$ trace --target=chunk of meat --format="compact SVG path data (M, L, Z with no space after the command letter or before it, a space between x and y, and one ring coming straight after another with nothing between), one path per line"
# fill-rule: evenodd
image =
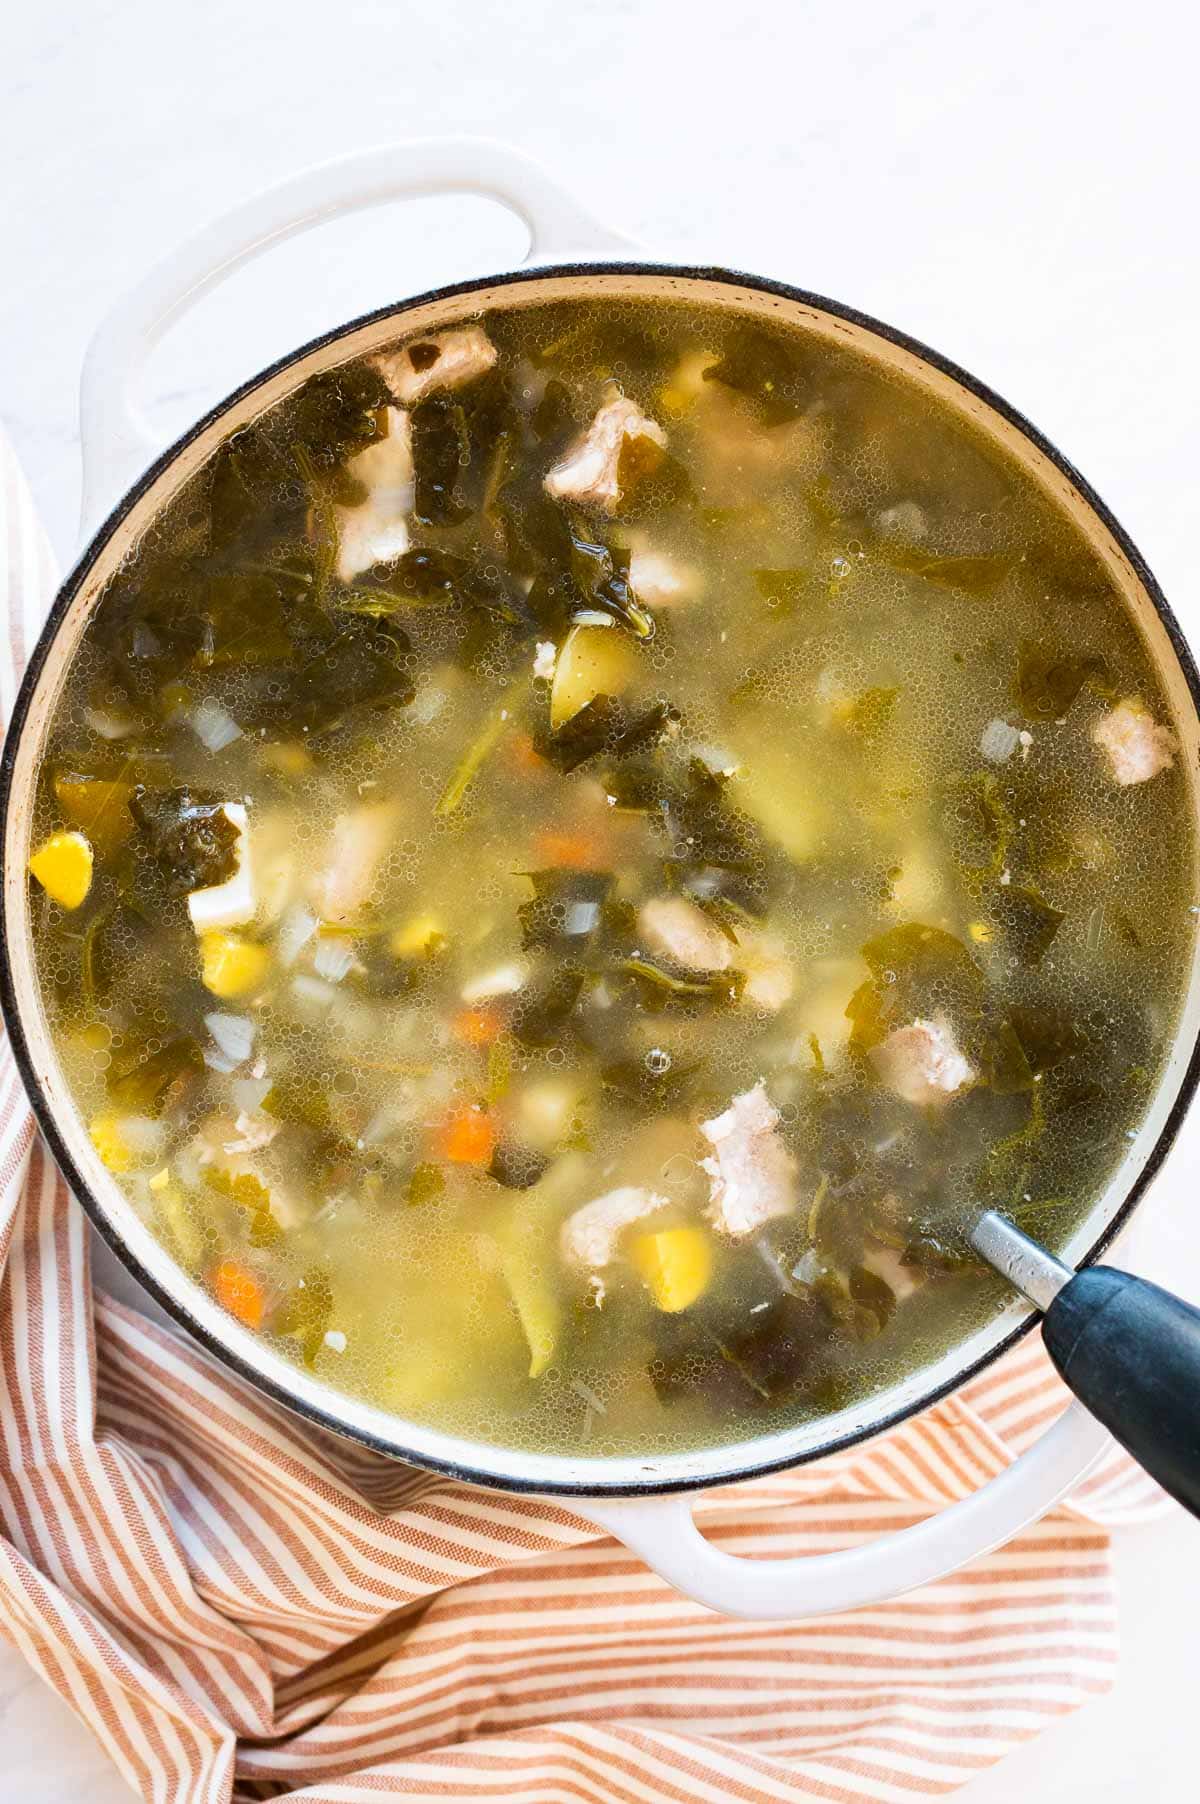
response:
M718 382L708 382L689 419L696 435L689 456L689 470L695 478L703 500L721 507L749 505L760 499L763 482L786 472L790 478L818 475L824 456L820 420L803 417L766 427L749 401Z
M704 972L718 972L731 968L735 952L729 940L701 910L683 897L653 897L641 907L638 918L639 936L648 949L689 969Z
M888 1285L898 1303L902 1303L923 1286L925 1275L918 1267L906 1265L899 1251L881 1242L872 1240L867 1242L862 1255L862 1263L865 1268Z
M599 1272L616 1260L621 1235L629 1226L654 1214L667 1205L668 1199L642 1186L624 1186L607 1193L582 1206L568 1217L561 1228L560 1245L564 1259L571 1265L592 1272Z
M705 1213L719 1231L738 1239L755 1232L770 1219L789 1213L796 1206L795 1163L777 1132L780 1116L769 1100L761 1080L752 1089L735 1097L725 1113L701 1125L700 1131L713 1148L713 1156L699 1162L711 1180L710 1202Z
M1150 713L1136 701L1127 699L1121 702L1097 722L1092 731L1093 740L1107 756L1113 777L1119 786L1130 786L1139 784L1172 767L1177 743L1173 734L1166 728L1156 723Z
M679 563L659 551L645 547L632 550L629 567L629 581L640 602L652 609L667 607L696 600L702 592L703 585L700 573L692 566Z
M486 373L497 363L498 351L481 326L472 325L447 330L413 340L396 351L382 354L375 361L392 395L405 406L413 406L432 392L459 389Z
M393 840L396 826L396 811L389 803L370 803L336 817L326 862L315 878L312 893L313 904L322 920L342 925L360 911L370 898L381 865Z
M406 410L394 406L386 408L387 433L347 462L347 472L366 486L368 493L362 502L353 506L338 506L335 511L338 545L336 569L339 579L346 583L371 566L401 557L409 545L408 518L413 507L414 483L410 417Z
M663 428L627 397L617 397L605 402L584 432L545 476L544 487L551 496L614 514L622 501L622 482L651 471L660 460L667 441Z
M942 1016L932 1020L918 1019L893 1031L871 1051L870 1057L880 1081L904 1101L919 1105L942 1104L975 1079L976 1073L958 1046L951 1026Z

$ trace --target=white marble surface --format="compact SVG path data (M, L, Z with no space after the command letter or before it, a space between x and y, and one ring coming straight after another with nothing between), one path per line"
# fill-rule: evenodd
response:
M1174 0L957 1L865 0L837 7L750 0L738 4L450 0L436 9L405 0L208 0L202 5L140 0L0 5L0 405L62 558L71 555L78 486L75 382L91 328L130 280L192 227L297 166L391 138L470 130L508 139L539 157L599 215L631 231L662 257L714 259L794 280L892 320L972 367L1027 412L1080 464L1139 541L1186 624L1200 637L1195 548L1200 363L1194 348L1200 268L1195 229L1197 14ZM501 266L521 244L515 223L479 201L392 208L288 246L207 303L157 357L145 384L154 417L169 429L287 345L353 312L436 281ZM1172 1803L1193 1790L1195 1624L1200 1612L1200 1530L1179 1518L1118 1541L1125 1638L1118 1688L967 1788L969 1803ZM127 1794L64 1708L0 1648L0 1795L30 1804L113 1804ZM1200 1117L1177 1151L1149 1206L1148 1265L1200 1296Z

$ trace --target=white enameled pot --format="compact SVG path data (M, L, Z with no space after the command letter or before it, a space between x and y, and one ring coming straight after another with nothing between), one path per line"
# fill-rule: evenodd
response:
M1020 1301L931 1366L815 1423L717 1448L645 1458L587 1458L529 1454L438 1433L344 1396L258 1341L179 1268L138 1217L98 1158L71 1100L46 1028L30 951L26 866L30 812L41 743L57 691L96 597L132 541L221 439L311 376L404 333L432 330L474 313L582 293L690 298L740 314L789 322L853 347L927 388L1016 458L1076 521L1119 585L1162 674L1194 796L1200 733L1196 669L1165 601L1128 538L1076 472L1026 421L973 378L907 337L837 304L773 281L722 270L652 263L629 241L599 226L531 161L498 144L463 139L392 146L321 166L264 193L193 237L121 302L93 339L82 376L83 550L52 609L20 694L3 760L4 879L3 998L13 1043L39 1121L75 1192L100 1231L168 1312L232 1368L304 1417L390 1455L503 1489L561 1495L690 1596L731 1615L793 1619L877 1602L954 1570L1017 1532L1075 1484L1108 1444L1104 1430L1076 1404L1035 1446L979 1491L916 1526L849 1550L797 1560L748 1561L717 1551L697 1530L691 1509L698 1489L813 1460L877 1433L943 1397L1003 1351L1033 1323L1030 1307ZM153 345L196 300L231 272L288 236L338 215L402 198L464 191L491 197L518 215L530 230L529 254L518 269L398 302L288 355L229 397L164 452L138 412L133 389ZM1141 1129L1065 1254L1077 1264L1094 1258L1124 1223L1169 1146L1196 1081L1200 975L1194 966L1175 1049Z

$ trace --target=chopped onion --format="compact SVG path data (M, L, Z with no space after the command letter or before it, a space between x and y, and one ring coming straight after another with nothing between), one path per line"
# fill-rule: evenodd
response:
M120 1137L134 1154L140 1157L158 1153L165 1139L165 1128L162 1122L140 1115L123 1116L120 1121Z
M987 723L981 735L979 750L984 759L994 764L1003 764L1010 758L1020 739L1020 732L1003 719L995 718Z
M229 1087L230 1100L239 1111L250 1114L257 1110L272 1087L270 1078L252 1076L233 1080Z
M128 737L137 730L138 723L135 717L118 714L112 711L88 707L83 710L83 717L87 725L102 738L109 741L117 741Z
M569 1386L576 1395L592 1410L602 1416L606 1414L606 1407L594 1391L583 1380L573 1377L569 1382Z
M811 1285L821 1274L823 1267L815 1248L809 1248L792 1268L792 1277L802 1284Z
M302 903L288 909L282 920L277 936L277 951L280 962L285 968L293 965L303 947L319 927L317 917Z
M600 904L594 900L584 900L566 904L562 933L571 937L588 935L595 929L600 917Z
M302 1000L317 1003L327 1008L337 997L337 991L332 985L317 977L300 974L293 978L291 986L294 994Z
M336 936L321 936L318 940L313 957L313 967L318 975L333 983L339 983L355 965L356 959L352 941Z
M218 1051L223 1057L232 1061L231 1069L249 1059L252 1051L257 1029L254 1021L247 1017L218 1011L214 1011L204 1016L204 1022L210 1033Z
M236 1156L255 1152L270 1144L279 1133L281 1124L261 1115L254 1116L240 1111L235 1122L235 1137L224 1142L224 1150L227 1154Z
M524 987L528 977L527 967L518 960L509 964L481 974L462 986L460 996L464 1003L471 1005L505 995L515 994Z
M198 705L191 715L189 723L196 735L209 752L217 753L242 735L242 730L230 714L215 701L205 700Z
M334 1352L341 1353L345 1351L347 1344L347 1338L344 1332L337 1330L328 1330L324 1336L324 1345Z
M446 707L448 697L445 688L436 684L420 685L416 696L406 711L406 718L420 726L429 726L439 717Z

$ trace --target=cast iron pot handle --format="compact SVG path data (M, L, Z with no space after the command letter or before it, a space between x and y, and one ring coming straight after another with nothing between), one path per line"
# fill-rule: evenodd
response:
M453 193L475 193L491 198L517 215L530 231L526 263L629 257L635 246L596 222L532 160L505 145L477 138L414 141L359 153L311 168L263 192L202 229L162 261L118 303L94 335L85 358L81 386L83 481L82 530L85 539L96 529L111 506L161 449L161 441L142 416L134 397L135 383L153 346L193 304L235 270L285 238L338 216L395 200Z
M1013 1537L1073 1488L1111 1443L1105 1429L1079 1403L1074 1403L1034 1445L979 1490L912 1527L835 1552L786 1559L746 1558L722 1551L701 1534L693 1518L694 1495L572 1500L570 1507L610 1533L683 1594L725 1615L753 1619L799 1620L874 1605L945 1576Z

